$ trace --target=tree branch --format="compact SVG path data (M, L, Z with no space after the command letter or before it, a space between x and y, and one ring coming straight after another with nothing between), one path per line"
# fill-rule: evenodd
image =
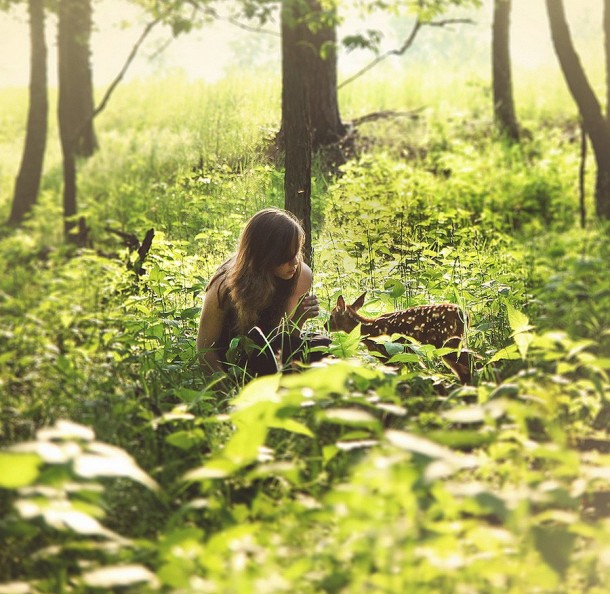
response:
M243 23L234 16L224 16L218 13L216 9L212 7L205 7L197 6L199 12L203 12L208 17L210 17L218 21L225 21L242 30L252 33L259 33L276 37L281 37L281 33L269 29L265 29L261 26L253 26Z
M233 17L226 17L227 22L239 28L248 32L260 33L276 37L280 37L279 32L274 31L260 27L256 27L250 26L239 21Z
M155 26L159 24L163 19L165 15L162 15L147 24L139 38L134 45L123 66L115 78L110 85L97 108L94 111L91 117L93 119L104 110L111 96L118 85L122 80L140 48L143 43Z
M409 36L400 48L388 51L378 56L371 62L353 75L339 84L337 87L339 89L355 80L373 68L382 61L393 55L402 55L412 44L422 26L422 23L418 17Z
M469 24L473 25L477 23L471 19L462 18L458 19L446 19L438 21L431 21L423 24L428 26L439 27L444 27L449 25L458 24Z
M355 80L373 68L382 61L391 56L399 56L405 53L412 45L418 33L423 26L443 27L455 24L475 24L471 19L447 19L438 21L422 22L418 17L408 37L400 47L386 52L378 56L371 62L353 75L340 83L337 88L339 89Z
M399 117L408 117L414 119L425 109L425 106L408 111L402 111L386 110L375 112L373 112L352 120L351 123L355 128L364 123L385 119Z

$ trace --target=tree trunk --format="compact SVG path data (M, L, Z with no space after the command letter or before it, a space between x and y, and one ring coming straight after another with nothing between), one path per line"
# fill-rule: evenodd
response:
M65 142L74 144L74 154L81 156L91 156L98 147L93 122L94 107L92 73L90 58L90 41L92 26L92 17L91 0L60 0L58 20L59 116L62 137L66 137Z
M311 121L313 151L323 146L335 143L345 136L346 129L340 117L337 92L336 11L334 5L324 11L319 0L308 0L309 10L316 20L311 27L306 28L306 47L309 48L306 73L306 81L308 86Z
M510 22L511 0L494 0L494 13L492 31L492 65L494 113L496 124L500 131L514 141L519 141L519 129L515 112L513 95L510 53Z
M63 195L64 227L64 232L66 240L72 243L76 243L76 231L77 223L76 219L77 211L76 163L76 159L73 151L69 151L64 152L63 159L63 182L64 180Z
M311 163L312 145L308 88L307 82L302 75L307 59L307 50L303 42L306 27L303 23L300 0L285 0L282 6L282 114L285 151L285 176L284 180L285 208L296 215L301 222L305 231L305 260L311 264Z
M19 172L16 180L11 212L9 219L9 224L19 224L31 210L37 199L42 173L47 134L48 107L47 84L47 50L45 36L45 17L43 0L28 0L28 6L30 25L30 36L31 46L30 69L29 104L25 145Z
M302 69L300 73L308 89L308 97L312 135L312 147L314 151L321 147L335 143L346 135L346 128L341 119L338 105L337 86L336 23L336 10L334 4L329 8L323 8L319 0L290 0L293 4L298 3L299 14L292 17L299 21L298 34L305 53ZM284 138L286 123L283 118L279 136L281 142Z
M63 193L64 217L64 228L66 240L72 243L82 243L83 239L77 229L77 175L76 156L90 156L97 147L93 124L94 110L89 46L91 29L91 7L90 0L59 0L58 21L58 114L60 137L63 159L64 188Z
M566 18L562 0L546 0L547 11L549 19L554 47L567 84L571 94L577 105L585 129L590 139L597 165L596 186L595 194L597 215L602 218L610 219L610 126L603 114L601 106L588 80L572 42ZM608 25L608 20L605 16L603 24ZM608 0L605 1L606 10L608 10Z
M607 77L610 76L610 0L604 0L604 14L603 18L604 38L605 60ZM606 111L605 113L606 117L610 122L610 80L607 80L606 89Z

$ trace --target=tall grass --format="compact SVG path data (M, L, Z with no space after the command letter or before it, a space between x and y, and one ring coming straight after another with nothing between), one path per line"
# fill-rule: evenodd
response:
M265 71L265 75L234 73L219 82L189 81L184 74L176 71L163 77L120 84L95 123L101 149L91 158L78 164L78 209L86 215L97 242L107 224L140 234L148 225L181 239L191 239L203 229L219 227L214 203L230 203L240 220L266 204L282 205L282 175L267 158L267 143L280 127L280 78ZM422 162L432 171L452 171L455 198L466 191L468 201L477 200L472 191L487 193L486 179L498 167L503 168L512 157L498 153L498 146L481 144L493 131L489 77L464 65L436 64L433 74L429 65L408 60L383 63L379 68L340 89L339 98L343 120L348 121L379 110L411 114L384 119L360 127L361 146L381 144L396 157ZM534 139L529 152L551 151L554 157L540 165L554 170L559 177L570 178L575 192L578 151L576 110L555 67L514 72L517 113ZM42 191L34 214L25 229L40 245L56 245L62 242L61 203L62 172L55 114L56 94L52 90L49 114L49 132ZM26 89L0 91L0 218L7 219L22 148L27 102ZM316 230L320 228L328 179L320 168L314 171L314 195ZM486 155L490 157L483 173L483 159L474 173L468 163ZM562 124L536 129L544 122ZM568 151L557 148L567 141Z
M243 170L260 161L264 153L264 141L278 129L280 96L279 81L251 76L234 77L215 83L189 82L183 74L175 73L166 77L152 80L136 80L119 86L105 109L94 121L101 149L93 157L79 166L79 202L82 209L99 202L100 190L111 193L126 183L140 185L156 181L173 179L182 172L217 163L229 165L232 169ZM27 108L27 90L2 90L0 94L0 110L3 125L0 135L0 216L7 218L14 182L20 162ZM55 118L55 94L52 93L49 111L49 129L43 189L48 189L55 203L60 204L61 186L61 160ZM96 92L100 98L104 88Z
M126 180L145 179L169 180L181 172L209 163L227 164L234 170L244 170L264 161L264 141L278 130L280 118L280 80L266 72L263 77L254 72L248 75L232 75L218 82L189 81L182 73L172 73L163 78L133 81L119 85L107 107L95 121L101 151L80 166L79 184L81 205L99 202L98 188L122 184ZM492 115L489 76L485 73L472 71L467 64L459 67L423 64L407 61L388 63L341 89L339 95L342 116L347 121L371 112L387 110L406 111L423 109L438 125L455 120L477 120L490 126ZM516 109L526 126L531 127L537 121L561 116L575 119L575 109L556 68L514 72ZM0 216L7 214L22 150L27 104L26 89L4 89L0 94ZM61 185L61 162L55 114L55 92L51 92L49 136L43 187L50 192L50 199L58 202ZM594 81L598 80L600 71L594 70ZM96 93L101 98L103 88Z

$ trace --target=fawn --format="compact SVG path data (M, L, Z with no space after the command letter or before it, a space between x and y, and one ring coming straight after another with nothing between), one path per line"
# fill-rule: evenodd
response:
M384 346L366 338L389 334L397 333L412 337L420 343L433 345L438 348L443 347L458 349L463 338L467 317L456 304L445 304L416 306L371 318L367 318L358 313L364 302L366 291L351 305L346 304L343 296L339 296L337 304L331 313L329 321L329 330L334 331L341 330L349 333L360 323L363 341L369 350L380 352L383 356L387 356ZM448 354L441 357L457 376L462 383L467 383L470 379L470 362L468 353L463 350Z

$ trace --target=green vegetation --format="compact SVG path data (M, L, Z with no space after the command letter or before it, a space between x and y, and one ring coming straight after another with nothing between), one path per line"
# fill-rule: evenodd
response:
M384 367L360 346L357 335L336 334L329 363L297 374L261 378L227 393L202 378L193 347L203 290L216 267L231 251L244 221L260 207L283 204L283 175L268 155L266 142L279 122L279 86L260 79L191 84L179 79L122 86L98 124L101 151L79 168L80 208L91 228L92 247L76 251L61 244L59 154L49 152L41 201L23 231L3 229L0 238L0 543L0 592L288 592L605 593L610 566L610 441L606 432L610 415L610 281L606 280L610 249L607 227L591 222L585 231L578 228L578 128L570 104L541 105L535 93L518 98L531 139L512 147L493 135L488 93L477 80L453 89L427 94L418 83L354 85L342 90L345 120L378 109L425 109L416 116L377 121L360 127L356 154L334 178L318 167L314 181L314 285L326 314L310 326L319 330L340 293L349 301L367 289L369 315L419 303L456 302L471 312L468 347L477 355L472 385L458 386L434 349L414 344L401 354L399 367ZM15 108L15 92L0 93L0 215L6 220L24 112ZM142 236L152 226L156 233L142 276L134 272L135 257L107 227Z

